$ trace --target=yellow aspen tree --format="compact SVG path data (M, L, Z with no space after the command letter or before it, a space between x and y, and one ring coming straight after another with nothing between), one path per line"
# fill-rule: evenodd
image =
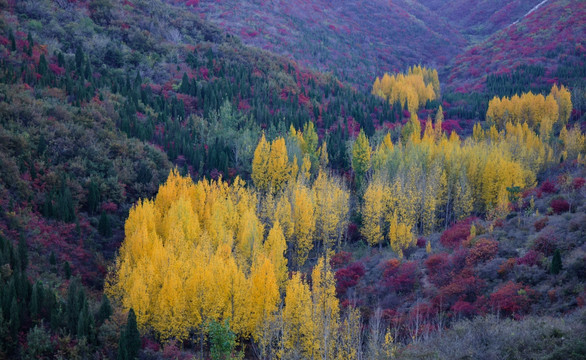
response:
M423 235L428 236L434 231L437 223L436 213L437 207L436 195L437 191L437 182L441 175L439 168L435 167L426 178L421 201L422 207L420 211L422 225Z
M563 125L567 124L571 114L572 108L571 94L569 90L562 84L560 88L555 83L551 90L550 94L552 94L558 104L559 122Z
M119 300L124 309L135 309L138 326L143 330L153 330L163 341L172 338L184 341L192 330L200 336L201 350L209 321L231 318L231 329L242 338L247 338L255 327L249 316L251 312L251 279L247 277L252 261L262 252L263 227L255 214L257 197L244 187L242 181L237 177L231 185L221 181L202 180L195 185L189 177L184 178L172 171L167 182L160 187L159 193L153 201L147 200L141 201L129 211L129 216L125 224L125 238L113 269L107 280L105 291L114 299ZM258 263L262 269L275 265ZM275 270L271 268L271 274L275 278Z
M431 116L428 116L426 123L422 140L422 142L427 144L430 145L434 143L435 141L435 131L432 126Z
M236 238L236 241L234 245L235 251L235 255L238 260L237 263L245 269L249 269L252 263L253 258L253 254L255 254L257 249L262 245L264 230L263 226L256 216L254 209L249 208L241 215L240 224Z
M328 165L329 161L328 153L327 148L327 142L324 141L319 149L319 160L320 166L322 169L326 169Z
M370 168L371 152L371 147L368 139L364 133L365 132L361 129L359 134L354 143L352 149L352 167L355 174L358 186L359 188L362 183L365 175Z
M480 142L484 140L484 129L483 131L481 124L480 126L480 122L478 122L474 124L473 128L473 132L472 139L476 142Z
M443 129L442 129L444 117L443 111L443 107L440 105L436 114L435 119L435 136L436 142L440 140L442 136L443 132Z
M383 229L384 215L384 199L385 187L382 181L374 179L376 180L371 181L366 190L363 197L362 214L362 225L361 232L369 245L373 246L377 245L382 246L382 242L384 237Z
M284 187L291 177L291 168L289 164L286 145L284 138L276 138L271 145L268 166L268 176L269 186L274 193L281 191Z
M313 238L315 230L315 212L312 195L310 190L302 184L297 184L294 190L293 196L294 200L293 214L294 230L294 234L295 264L297 268L303 266L309 254L313 247Z
M298 177L299 169L298 160L296 156L297 155L294 155L292 163L290 165L291 178L292 180L296 180Z
M311 358L314 353L316 343L314 326L314 321L312 317L312 304L311 293L309 287L301 278L300 273L294 273L286 288L283 315L282 351L280 358Z
M251 302L249 316L251 324L251 332L254 339L261 347L266 355L272 337L272 333L271 329L278 303L280 299L278 286L273 263L267 258L260 254L251 270L250 281L250 298Z
M269 173L268 169L271 149L270 148L270 144L267 142L263 132L263 134L255 150L252 165L252 172L251 176L256 187L260 190L265 191L268 189L269 181Z
M339 323L339 306L335 288L336 282L328 261L322 256L318 261L312 272L312 300L313 304L312 311L312 317L314 324L315 333L314 337L317 343L317 352L316 356L323 359L329 359L333 358L336 343L335 341Z
M287 244L282 229L278 220L277 219L271 229L263 246L265 256L270 260L274 267L276 281L280 291L284 290L286 281L288 276L287 261L285 254L287 250Z
M346 310L344 318L341 324L339 332L340 332L337 347L336 360L357 360L362 358L362 339L363 341L362 332L363 324L360 316L360 312L355 306L349 306Z
M283 233L287 242L292 242L295 228L295 224L293 220L293 213L291 204L286 194L282 194L277 204L275 212L275 222L278 221L282 228Z
M316 236L322 243L324 251L329 250L336 240L340 242L342 234L348 222L349 203L348 205L349 195L340 182L330 177L321 169L312 187L314 194L315 202Z
M309 182L309 181L311 177L311 162L310 155L306 154L303 159L301 167L301 174L304 181Z

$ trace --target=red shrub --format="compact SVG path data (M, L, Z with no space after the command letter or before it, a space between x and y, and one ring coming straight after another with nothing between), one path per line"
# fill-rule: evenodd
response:
M536 221L535 220L534 227L537 232L540 232L547 224L549 219L547 216L543 218Z
M546 256L552 255L556 247L555 243L557 240L551 228L548 229L539 234L535 240L533 244L532 249L542 253Z
M583 187L586 182L586 180L583 178L579 177L574 179L572 183L572 186L574 190L579 190Z
M548 180L548 181L543 182L540 188L541 192L546 193L554 193L556 192L556 188L554 183Z
M459 300L465 300L471 302L475 301L485 286L485 282L482 279L475 277L471 271L465 271L453 278L453 281L446 286L441 288L439 294L434 301L441 301L445 306L449 306Z
M451 248L456 248L460 246L462 242L470 235L470 228L474 218L468 218L453 225L449 228L444 231L440 238L440 242L443 246Z
M344 266L350 262L352 258L352 253L344 251L340 251L332 256L330 260L330 264L333 269L337 269L342 267L343 266Z
M357 284L360 279L365 273L365 269L364 265L360 262L356 262L344 268L340 269L336 272L334 276L336 280L336 291L339 296L344 295L349 287L353 287Z
M408 293L414 290L415 285L417 281L418 270L416 262L408 262L398 265L399 262L395 259L388 261L384 275L383 283L389 288L400 293Z
M542 254L534 250L530 250L522 257L517 259L517 264L522 265L533 266L538 265L542 258Z
M458 300L452 307L451 309L454 314L455 315L463 317L470 317L475 315L477 311L476 307L472 304L466 301L460 300Z
M445 285L450 281L451 277L451 272L452 266L448 254L444 253L440 253L429 256L425 261L424 264L427 270L428 276L431 282L437 286L441 286Z
M536 294L536 292L527 286L510 281L509 281L490 295L489 304L491 308L490 310L499 311L507 315L518 315L528 312Z
M424 248L426 245L426 239L423 237L421 237L417 239L417 246L420 248Z
M512 270L517 262L515 258L509 258L509 259L501 264L497 272L499 276L504 277L508 272Z
M564 199L560 198L559 199L555 199L551 201L550 206L556 214L559 214L570 211L570 206L568 202Z
M487 239L480 239L474 246L466 258L466 264L469 266L473 266L481 262L485 262L490 260L497 254L498 250L498 242L493 240Z

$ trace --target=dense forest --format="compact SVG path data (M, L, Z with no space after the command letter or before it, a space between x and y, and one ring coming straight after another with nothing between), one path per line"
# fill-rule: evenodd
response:
M0 0L0 358L45 359L401 359L442 358L581 359L586 352L586 243L586 144L585 51L568 37L586 33L583 4L564 0L551 1L523 17L537 2L525 1L490 5L453 1L454 10L469 7L469 17L458 19L435 1L383 4L376 1L361 11L343 2L334 10L318 4L264 5L267 27L254 36L235 21L235 13L217 14L230 2L138 0ZM339 12L353 22L345 41L372 35L373 28L362 29L367 9L390 12L395 17L381 46L398 37L396 28L407 25L438 37L405 51L404 37L391 58L376 58L376 48L349 47L347 61L324 58L340 38L340 25L332 23L325 30L315 22L323 12L331 22ZM311 54L295 53L294 60L284 55L297 41L260 49L281 17L290 18L277 40L307 40ZM559 35L567 37L541 59L541 44L554 42ZM454 60L429 61L432 56L458 50ZM537 31L565 10L555 23L559 32ZM240 5L244 13L264 11L247 1ZM486 73L471 72L484 54ZM501 42L502 58L490 54L495 42ZM424 49L434 49L421 64L416 62ZM518 46L531 47L510 63ZM452 40L455 48L438 49L438 44ZM315 28L321 44L304 33ZM480 20L485 11L494 16Z

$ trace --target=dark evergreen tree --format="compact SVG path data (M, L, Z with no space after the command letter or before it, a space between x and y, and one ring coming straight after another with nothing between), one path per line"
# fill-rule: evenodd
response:
M39 290L39 284L38 282L34 284L32 291L31 298L29 303L29 307L30 315L32 319L37 319L40 313L42 301L41 295L38 292L43 290Z
M24 272L28 266L28 247L25 236L21 233L19 237L18 247L18 251L20 268Z
M9 34L9 38L11 46L11 51L15 51L17 50L16 41L12 29L10 29Z
M10 327L11 333L14 339L15 339L21 324L20 311L17 301L16 297L12 297L11 305L10 310Z
M99 232L101 236L108 238L112 236L112 231L109 217L106 213L105 211L102 211L99 222L98 227Z
M76 219L75 213L75 209L71 192L66 182L64 175L61 180L61 185L57 200L57 208L59 211L57 214L57 219L66 222L72 222Z
M558 248L554 252L552 259L551 266L551 273L555 275L559 274L562 269L562 265L561 254Z
M130 359L128 351L127 338L124 330L122 330L120 334L120 336L118 346L118 354L117 359L120 360L128 360Z
M134 359L136 358L141 347L141 341L140 334L137 327L136 316L134 311L132 308L129 310L126 327L124 331L126 339L126 345L128 353L128 359Z
M68 261L65 261L63 268L64 270L64 274L66 279L70 279L72 273L70 265Z
M111 304L107 295L103 293L101 304L96 317L97 323L99 325L100 325L111 316L112 312Z

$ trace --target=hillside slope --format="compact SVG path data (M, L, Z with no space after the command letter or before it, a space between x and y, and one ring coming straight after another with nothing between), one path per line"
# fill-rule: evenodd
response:
M460 54L452 61L444 73L449 74L448 84L459 91L465 92L480 89L488 74L499 74L508 73L513 69L521 65L540 65L546 72L545 77L552 83L557 81L558 77L554 72L562 65L572 64L576 72L570 76L584 80L584 65L586 54L584 40L586 36L586 4L579 0L555 0L548 2L516 23L509 26L493 35L486 40Z
M245 43L291 56L302 64L324 71L331 71L342 79L361 85L371 84L376 74L392 71L401 71L412 64L444 64L467 44L465 39L445 20L436 16L418 2L360 1L345 0L333 2L323 0L313 1L200 1L192 7L194 11L233 34L240 36Z

